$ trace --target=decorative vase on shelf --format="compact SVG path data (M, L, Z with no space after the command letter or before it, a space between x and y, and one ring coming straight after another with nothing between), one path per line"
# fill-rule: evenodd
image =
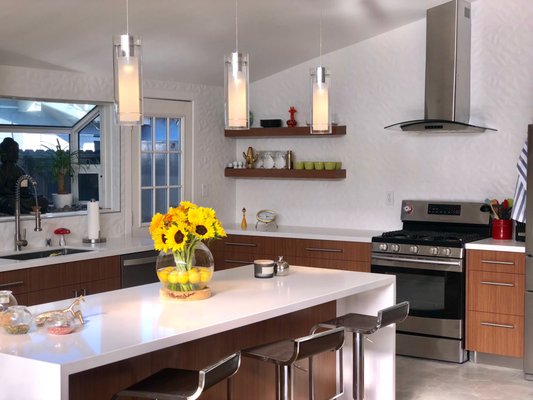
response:
M202 241L217 239L226 235L214 211L210 208L200 207L193 203L183 201L178 207L170 208L166 214L156 214L152 219L150 230L154 243L155 249L160 251L156 263L156 273L163 287L159 290L161 298L169 300L198 300L210 297L211 291L208 285L212 278L214 270L214 261L211 251Z

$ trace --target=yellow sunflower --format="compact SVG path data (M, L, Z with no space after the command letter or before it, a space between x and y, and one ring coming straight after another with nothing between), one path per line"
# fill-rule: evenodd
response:
M164 215L160 213L156 213L152 218L149 229L150 234L153 234L156 229L164 224Z
M218 220L215 220L214 224L215 232L216 237L226 237L227 235L221 224Z
M173 208L171 207L168 211L168 213L167 213L170 217L171 221L177 223L183 223L187 221L187 214L179 207Z
M168 247L170 249L174 252L183 250L186 245L188 240L186 227L182 224L172 224L169 228L166 235Z
M187 201L181 201L179 207L184 213L187 213L188 210L191 209L197 208L197 205L191 202Z
M167 238L167 231L164 226L160 226L156 228L152 234L152 238L154 242L154 248L157 250L166 252L169 248L169 244Z

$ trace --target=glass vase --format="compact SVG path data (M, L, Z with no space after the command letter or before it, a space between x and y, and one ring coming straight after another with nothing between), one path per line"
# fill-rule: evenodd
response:
M185 300L191 300L200 298L199 292L203 291L203 296L209 297L208 284L212 279L214 268L214 262L212 254L208 247L203 242L199 241L182 250L174 252L170 251L166 252L160 252L157 258L156 267L157 276L162 285L161 295L168 297Z

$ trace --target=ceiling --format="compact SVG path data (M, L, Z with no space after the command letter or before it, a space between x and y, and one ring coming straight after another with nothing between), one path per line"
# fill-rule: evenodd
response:
M446 0L241 0L238 4L238 37L239 51L250 54L250 80L255 81L318 56L320 9L322 4L322 52L327 53L366 39L405 24L424 18L426 9L448 1ZM98 74L110 74L112 70L112 36L126 33L126 0L2 0L0 19L0 64L7 65ZM223 56L235 50L235 0L129 0L129 32L142 38L144 78L152 79L218 85L223 85Z

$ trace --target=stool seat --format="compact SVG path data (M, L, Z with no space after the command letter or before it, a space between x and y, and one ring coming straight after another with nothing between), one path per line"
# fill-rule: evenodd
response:
M313 334L296 339L286 339L249 348L242 351L242 355L248 357L272 363L276 365L276 399L281 400L292 400L293 396L292 379L294 363L302 359L310 358L321 353L340 350L344 343L344 328L340 327ZM342 368L342 357L340 357L339 368ZM309 378L312 383L312 372Z
M237 371L240 365L240 353L238 352L214 364L201 370L193 370L170 368L165 368L146 378L115 394L112 399L116 399L119 397L131 397L164 400L195 400L207 389L221 381L228 379L228 385L227 398L231 400L231 386L229 380Z
M409 302L406 301L378 311L377 316L373 316L354 313L349 313L318 324L312 328L311 333L313 333L320 328L328 329L342 327L347 331L352 333L353 339L352 348L353 356L353 376L352 380L353 394L355 400L364 400L364 337L373 333L380 329L392 324L401 322L407 318L409 311ZM310 362L310 370L312 370L312 365ZM311 393L313 393L313 389L311 385Z

